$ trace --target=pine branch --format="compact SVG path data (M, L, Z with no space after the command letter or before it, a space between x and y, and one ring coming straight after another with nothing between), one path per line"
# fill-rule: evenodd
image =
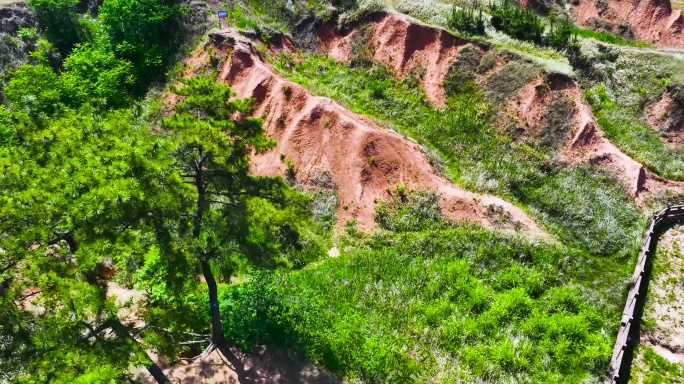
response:
M97 337L101 332L107 329L113 328L115 324L113 320L109 319L95 328L94 328L88 323L81 321L80 324L84 325L90 332L77 340L75 344L80 344L85 342L89 340L89 339L93 337Z
M0 269L0 273L3 273L14 267L17 263L13 261L11 262L10 262L4 267Z
M193 345L198 344L211 343L211 340L209 339L205 340L195 341L190 341L180 342L177 344L182 345Z

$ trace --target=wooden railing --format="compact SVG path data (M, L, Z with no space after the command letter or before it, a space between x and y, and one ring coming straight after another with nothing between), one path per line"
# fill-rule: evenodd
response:
M635 312L640 297L645 294L646 281L644 276L649 256L653 250L652 246L663 225L669 224L684 219L684 205L678 206L671 206L656 214L652 218L646 231L627 298L620 325L610 364L608 383L613 384L617 384L626 383L629 378L620 376L621 374L625 377L630 368L627 365L631 364L631 358L626 358L626 354L628 350L630 333L638 326L639 319L635 319Z

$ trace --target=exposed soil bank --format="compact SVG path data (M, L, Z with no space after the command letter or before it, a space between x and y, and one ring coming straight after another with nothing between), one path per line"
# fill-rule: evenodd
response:
M432 190L438 194L443 214L454 220L467 220L491 227L500 222L502 217L490 217L492 212L504 212L510 228L517 227L530 234L548 237L520 208L497 197L469 192L455 186L437 174L419 145L395 133L382 129L369 119L351 112L328 98L312 96L306 89L279 76L254 50L249 40L230 31L224 31L210 35L214 49L227 58L219 71L219 80L231 85L239 98L254 98L255 115L265 116L264 124L268 134L279 142L275 149L253 156L252 168L258 175L293 175L297 182L305 185L314 184L322 177L331 177L337 186L341 203L337 213L341 224L354 219L359 227L366 230L375 227L375 205L389 197L388 192L401 184L410 189ZM209 60L208 54L199 51L188 62L197 68Z
M608 168L627 184L630 193L643 208L648 197L668 190L684 194L684 183L666 180L650 172L610 142L596 124L590 108L584 101L583 92L574 80L564 75L556 74L547 74L535 78L507 99L507 104L502 110L507 125L513 119L521 130L520 134L530 137L539 135L559 100L566 100L573 108L568 122L556 121L551 124L567 124L569 131L561 146L561 157L570 163L590 163ZM450 68L458 58L461 51L469 42L454 36L443 30L418 24L399 14L377 13L365 27L371 33L360 42L370 45L373 61L393 69L398 77L405 77L425 68L422 85L429 98L439 107L444 103L444 80ZM353 49L363 31L357 29L342 34L335 32L334 28L324 25L318 31L321 43L320 48L337 61L347 62L353 53ZM485 73L478 75L480 84L486 83L486 78L498 72L502 65L498 61Z
M519 101L513 109L515 118L519 120L519 125L527 127L527 134L533 135L541 130L544 117L551 113L554 100L565 99L574 106L570 124L570 131L561 151L561 158L570 163L588 163L604 167L611 171L627 185L630 194L642 208L646 208L647 199L667 191L684 194L684 182L678 182L665 179L645 169L643 165L631 158L607 139L596 123L589 107L583 100L583 94L578 85L570 79L559 75L543 75L521 89L515 99Z
M663 136L667 142L679 145L684 145L684 111L679 108L674 101L672 93L666 91L660 99L649 105L645 111L645 116L646 122Z
M345 33L336 32L334 26L326 24L317 29L321 43L320 47L333 58L342 62L348 62L353 52L354 39L362 35L363 43L367 43L374 61L394 70L395 74L402 78L412 74L420 78L423 87L429 99L438 106L444 106L444 78L458 53L469 41L457 37L441 29L423 25L410 20L403 15L380 12L373 15L363 31L355 29Z
M681 10L674 10L669 0L579 0L572 10L575 21L580 25L596 29L603 29L611 32L629 36L632 32L637 39L652 43L664 48L684 48L684 21Z

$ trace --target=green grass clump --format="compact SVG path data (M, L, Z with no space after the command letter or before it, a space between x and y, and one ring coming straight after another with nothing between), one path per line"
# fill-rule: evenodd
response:
M504 0L501 4L491 4L490 11L492 15L492 26L497 29L502 31L509 35L518 39L530 41L540 45L543 41L543 37L545 26L540 16L529 10L511 5L508 0Z
M639 346L637 352L641 357L632 371L632 377L639 377L641 382L647 384L681 383L684 376L684 364L673 363L667 360L655 352L651 347L645 346Z
M569 245L578 247L598 255L629 255L641 233L643 218L629 199L625 188L619 181L592 168L577 166L566 166L554 160L553 153L541 145L516 145L501 131L492 125L493 108L474 83L466 81L454 88L461 91L449 96L445 110L435 109L410 78L398 81L383 67L349 68L324 57L309 55L296 64L284 66L274 63L284 75L310 89L314 93L333 98L355 112L372 117L382 125L408 135L440 154L446 162L446 176L472 190L500 195L527 207L531 213Z
M438 198L434 192L428 191L413 191L407 192L401 185L396 192L388 190L392 195L389 201L380 203L376 208L376 221L381 228L393 231L403 232L432 230L448 228L454 225L442 216L439 204Z
M295 347L317 362L341 374L347 379L368 382L498 382L577 382L604 373L610 356L616 319L619 315L620 300L601 284L606 277L593 259L560 246L534 245L521 238L507 236L470 226L460 226L455 228L422 232L382 232L363 242L343 249L344 255L316 267L286 275L258 275L247 284L226 288L222 295L227 337L246 347L264 341ZM623 267L612 265L611 270L626 274Z
M588 91L585 96L592 105L597 121L609 139L634 159L655 173L666 178L680 181L684 180L684 149L668 145L660 137L658 133L639 118L634 110L625 108L612 101L603 86L598 86L595 92Z
M623 46L642 47L651 47L651 45L647 43L638 41L630 41L618 36L612 34L607 32L602 32L584 28L574 27L573 29L573 33L581 37L594 39L605 43Z

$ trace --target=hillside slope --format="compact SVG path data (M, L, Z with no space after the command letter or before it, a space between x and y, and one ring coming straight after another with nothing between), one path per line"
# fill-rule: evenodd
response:
M621 0L611 0L602 2L590 0L581 0L572 6L572 11L575 21L580 25L600 29L619 34L631 34L640 40L655 44L660 47L667 48L684 48L684 20L681 10L673 9L670 0L645 0L635 1Z
M429 189L438 194L444 214L455 220L469 220L492 227L487 211L502 209L510 216L510 225L537 235L544 235L538 226L519 208L496 197L476 194L460 189L436 174L419 145L379 127L367 118L351 113L329 99L313 96L300 86L281 78L258 55L248 40L231 33L211 34L212 44L219 54L228 56L219 73L219 79L231 85L239 98L249 97L255 99L255 115L267 117L264 122L269 134L277 140L278 146L273 150L253 157L253 169L260 175L285 175L288 171L285 163L290 159L297 182L307 185L313 185L330 176L342 199L338 214L340 221L355 220L364 229L373 228L375 205L389 197L388 191L402 185L410 189ZM192 64L200 66L208 63L209 57L204 50Z

